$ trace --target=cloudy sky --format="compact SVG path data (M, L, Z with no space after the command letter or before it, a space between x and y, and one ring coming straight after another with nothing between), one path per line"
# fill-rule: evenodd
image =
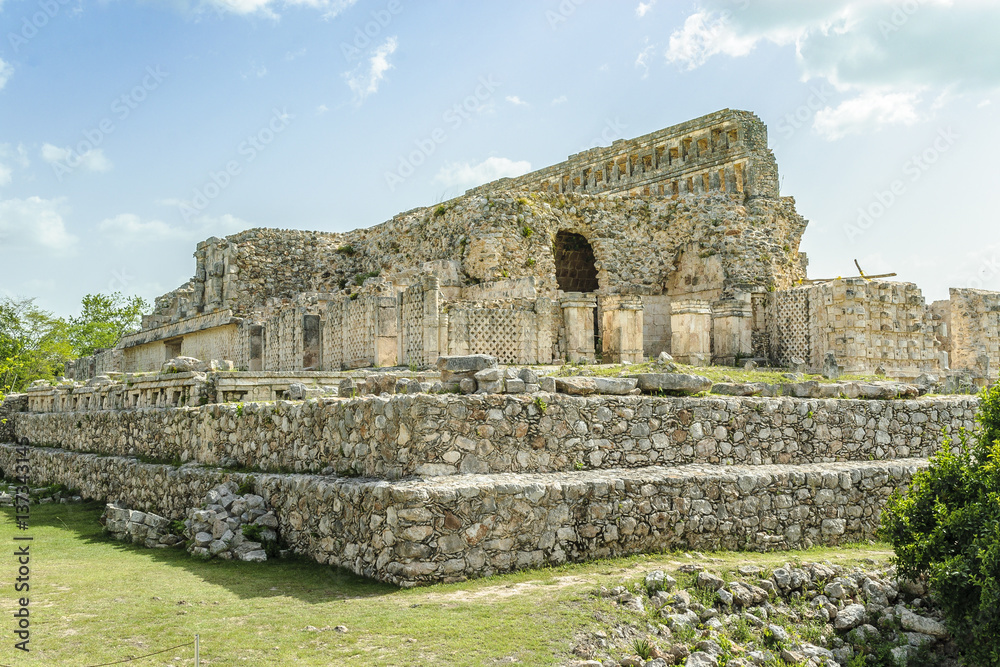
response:
M811 221L803 242L813 278L850 275L856 258L868 273L893 272L920 285L928 299L946 298L948 285L1000 290L1000 227L993 195L1000 144L1000 3L984 0L629 0L144 0L0 0L0 294L37 297L41 305L63 315L74 314L84 293L120 290L150 298L179 286L193 274L196 241L258 226L338 231L377 224L396 213L449 198L476 184L556 163L581 150L646 133L726 107L754 110L768 126L782 176L782 194L796 197L799 212Z

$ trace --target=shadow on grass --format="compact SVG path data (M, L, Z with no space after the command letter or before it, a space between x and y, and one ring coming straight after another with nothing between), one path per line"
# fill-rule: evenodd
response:
M369 598L402 593L398 587L361 577L343 568L321 564L301 556L270 560L263 563L251 563L218 559L204 560L191 556L183 548L151 549L142 546L115 540L104 532L99 520L104 508L104 503L91 501L79 504L31 505L30 524L33 529L45 527L71 533L73 539L82 544L112 550L123 563L130 558L140 558L171 567L182 568L207 583L223 587L242 599L290 596L307 603L324 603L338 599ZM94 566L107 569L109 565L107 554L97 550L93 554ZM14 516L12 508L3 508L1 515L13 527Z

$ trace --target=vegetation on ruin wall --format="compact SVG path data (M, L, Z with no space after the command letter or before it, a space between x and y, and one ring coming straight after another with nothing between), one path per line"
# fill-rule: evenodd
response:
M581 633L608 632L626 622L645 629L648 619L593 594L598 587L633 586L650 570L663 568L687 586L693 577L675 572L680 565L704 560L683 553L640 556L527 571L460 583L401 590L307 560L281 559L259 563L194 559L181 549L150 549L114 541L103 534L99 522L102 504L31 506L31 536L45 549L31 563L31 654L17 657L16 664L52 667L89 665L129 658L188 643L200 633L202 665L448 665L453 667L512 664L522 667L564 665L580 659L571 653ZM846 565L873 559L883 561L891 554L884 544L793 552L711 554L712 566L723 573L750 562L771 569L788 562L829 560ZM192 646L140 661L136 665L194 665ZM11 507L0 509L0 543L9 544L17 532ZM0 595L0 611L7 619L16 609L16 599ZM806 637L823 632L821 623L799 628Z
M988 667L1000 666L1000 505L1000 388L999 384L983 391L978 418L982 428L976 437L961 433L959 445L954 448L945 446L931 459L929 469L916 474L908 490L891 498L882 514L883 530L896 552L895 560L901 572L911 577L926 576L936 601L944 612L948 627L963 648L968 663Z
M92 354L98 349L114 347L125 333L140 326L142 313L149 309L149 304L139 296L126 297L117 292L109 295L99 294L87 295L82 299L80 316L62 318L40 308L33 298L18 298L0 297L0 400L5 394L21 391L32 382L39 379L52 380L63 373L65 363L71 359Z

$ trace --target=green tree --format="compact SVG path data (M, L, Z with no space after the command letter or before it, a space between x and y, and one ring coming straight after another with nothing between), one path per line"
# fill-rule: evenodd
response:
M1000 667L1000 383L982 392L977 419L981 428L973 438L963 432L956 454L948 441L931 459L928 469L916 473L907 492L891 497L882 515L882 531L895 549L895 561L901 574L911 578L926 576L935 600L943 612L949 629L956 639L968 664L984 667Z
M149 304L139 296L124 297L119 291L109 295L101 294L89 294L83 297L80 316L69 319L70 340L75 356L80 357L94 354L99 349L113 348L125 334L140 327L143 312L149 309Z
M53 379L62 372L65 362L72 358L73 351L68 339L68 328L66 322L39 308L32 299L13 299L5 297L0 299L0 395L21 390L34 381L40 379Z

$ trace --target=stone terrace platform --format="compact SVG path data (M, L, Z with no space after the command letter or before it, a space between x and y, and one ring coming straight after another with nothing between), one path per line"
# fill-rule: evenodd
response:
M225 481L250 481L278 516L280 539L296 552L380 580L408 586L482 576L528 567L677 548L785 549L872 539L885 498L908 481L950 434L975 427L976 398L931 397L914 400L873 400L734 397L570 396L541 392L529 395L478 395L420 394L198 407L14 414L14 438L29 446L34 483L63 483L87 496L175 518L200 503L209 489ZM13 473L13 444L0 446L0 471ZM183 460L185 465L139 463L137 455L164 461Z
M886 498L926 463L922 459L791 465L733 466L696 465L533 474L463 475L391 482L309 475L252 475L254 491L268 499L279 519L279 532L291 548L320 562L344 567L361 575L405 586L457 580L525 568L677 548L770 550L857 541L871 537L878 526L878 514ZM209 489L227 479L241 483L251 476L216 468L143 464L132 458L106 457L31 446L29 458L34 477L78 488L86 498L113 499L132 507L180 519L185 508L197 505ZM0 470L13 472L15 446L0 444Z

